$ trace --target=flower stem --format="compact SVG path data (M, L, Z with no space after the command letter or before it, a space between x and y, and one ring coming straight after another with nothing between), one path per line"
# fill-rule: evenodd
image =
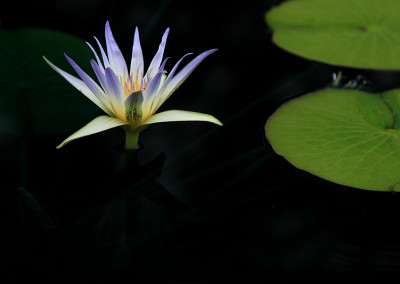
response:
M136 132L132 132L126 131L126 138L125 149L134 150L138 149L138 142L139 132L135 131Z

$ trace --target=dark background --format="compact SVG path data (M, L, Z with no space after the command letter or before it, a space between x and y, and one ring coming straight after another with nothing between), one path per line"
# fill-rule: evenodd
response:
M4 283L38 279L45 283L273 283L303 280L310 282L336 279L380 279L396 275L400 270L400 245L398 229L400 218L400 199L397 193L368 192L333 184L298 170L273 152L264 135L264 124L269 117L285 100L329 86L332 73L342 69L349 80L362 73L369 80L368 90L377 91L399 87L399 74L395 72L377 72L334 67L309 61L284 52L272 43L270 31L264 21L265 12L281 1L179 1L175 0L111 1L68 0L21 3L15 1L0 9L1 29L35 27L56 29L72 34L92 43L94 35L104 42L104 24L109 19L114 35L126 59L130 58L134 28L139 27L145 64L150 62L167 27L171 28L164 57L171 57L167 70L187 52L199 53L212 48L220 49L207 58L165 104L162 109L184 109L212 114L224 123L223 127L201 122L156 124L140 134L140 142L143 146L136 159L140 163L114 180L113 174L122 162L124 137L119 128L77 140L58 151L54 148L71 133L29 136L25 141L20 137L0 132L0 145L2 228L0 249ZM36 210L27 192L19 190L22 178L41 207ZM133 191L121 190L123 183L135 183ZM141 194L143 189L154 190L157 194ZM22 177L21 168L27 168L28 176ZM20 160L21 155L28 158L26 164ZM60 77L60 84L66 84Z

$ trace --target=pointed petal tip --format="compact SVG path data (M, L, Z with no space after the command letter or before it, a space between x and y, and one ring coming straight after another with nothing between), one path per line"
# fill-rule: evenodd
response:
M220 126L223 126L223 123L219 120L213 116L211 116L215 119L213 121L209 121Z
M223 126L223 123L212 115L204 114L205 117L208 116L208 119L202 120L200 121L204 121L209 122L215 124L219 126Z
M55 68L54 64L52 64L43 54L42 57L48 65L52 68L57 71Z
M65 144L66 143L62 143L55 148L58 149L62 148Z
M167 28L164 33L162 39L162 41L166 41L167 38L169 33L170 28Z
M93 69L97 67L100 67L99 66L95 60L93 58L92 60L91 58L90 63ZM94 67L95 65L96 67Z
M219 50L216 48L213 49L212 49L205 51L209 54L213 53Z
M137 26L135 27L134 38L134 42L137 41L141 40L139 38L139 30ZM140 45L140 42L139 43Z
M63 141L57 146L56 147L57 150L61 149L61 148L73 140L76 140L74 139L69 140L68 138Z
M107 74L111 74L109 75L113 74L115 75L115 73L113 71L111 67L106 67L105 70L106 75Z
M105 34L107 38L107 35L111 33L111 30L110 25L108 20L107 19L105 26Z
M64 57L69 61L73 60L65 53L64 52Z
M75 69L76 68L80 68L74 61L74 60L69 57L65 52L64 55L69 64Z

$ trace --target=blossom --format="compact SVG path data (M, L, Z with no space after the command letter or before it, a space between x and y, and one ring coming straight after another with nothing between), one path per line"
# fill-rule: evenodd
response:
M107 114L99 116L63 141L57 148L60 148L72 140L120 126L126 131L126 148L131 149L136 148L139 133L149 125L154 123L176 121L206 121L221 125L220 121L211 115L194 112L178 110L172 110L156 113L159 108L186 79L200 62L217 49L212 49L201 53L178 72L176 72L183 58L192 53L185 54L175 65L168 74L164 69L167 59L162 61L169 29L165 31L158 49L148 68L146 73L144 73L143 55L140 43L138 28L135 29L130 69L128 73L127 65L110 29L108 20L105 27L106 52L99 41L95 36L101 55L101 60L92 46L87 42L95 57L90 62L99 84L89 76L70 58L65 54L66 59L78 75L80 79L60 69L44 57L47 63L77 89Z

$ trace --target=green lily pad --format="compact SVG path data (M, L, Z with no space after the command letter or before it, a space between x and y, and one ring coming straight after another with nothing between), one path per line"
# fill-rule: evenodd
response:
M17 30L0 30L0 130L19 135L30 133L41 134L60 133L75 130L89 121L98 114L98 108L67 82L44 61L42 56L44 55L55 64L68 72L74 73L64 57L64 52L73 58L86 70L91 70L89 61L93 56L88 46L80 39L62 32L50 30L29 28Z
M295 0L291 0L271 9L266 16L266 21L273 31L273 41L284 50L309 59L335 65L359 68L384 69L391 70L400 68L400 1L394 0Z
M267 137L275 152L284 157L291 163L298 168L330 181L343 185L362 189L380 191L400 191L400 89L393 90L378 94L371 94L355 90L335 89L327 89L294 99L283 105L269 118L265 128Z

